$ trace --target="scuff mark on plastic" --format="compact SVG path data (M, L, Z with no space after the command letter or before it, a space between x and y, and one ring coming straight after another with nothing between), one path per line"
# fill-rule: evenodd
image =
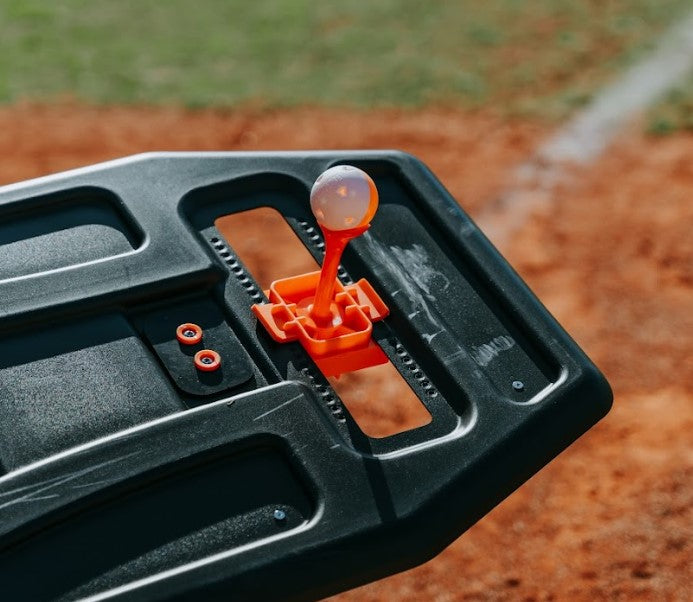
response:
M391 251L409 275L424 292L430 300L435 301L436 300L430 290L439 288L444 291L448 289L450 285L449 279L442 273L434 269L430 264L429 257L422 245L415 243L411 249L404 249L397 246L392 246ZM435 278L440 278L443 282L443 287L436 287L434 283Z
M435 337L443 333L445 331L441 330L436 331L438 332L428 334L424 334L422 335L425 340L430 344Z
M140 453L138 450L110 460L100 463L94 465L70 474L38 483L33 486L19 488L9 494L19 491L29 491L23 495L0 504L0 510L18 504L45 500L60 497L61 491L39 495L54 490L62 485L94 472L101 468L124 460Z
M298 400L302 397L302 395L298 395L280 404L274 408L255 417L252 421L257 421L289 405Z
M414 244L411 249L404 249L397 246L385 247L367 232L362 238L368 245L375 258L374 265L383 266L379 269L386 269L397 280L397 288L392 295L403 293L409 303L407 310L410 319L417 315L422 313L430 324L432 333L440 332L441 326L429 306L429 302L435 302L437 298L430 292L435 289L433 280L438 277L444 280L442 286L443 290L450 286L449 280L442 274L431 267L429 257L422 245Z
M496 357L502 352L511 349L516 344L513 338L506 335L496 337L489 342L478 346L472 346L471 356L478 365L482 367L486 366Z

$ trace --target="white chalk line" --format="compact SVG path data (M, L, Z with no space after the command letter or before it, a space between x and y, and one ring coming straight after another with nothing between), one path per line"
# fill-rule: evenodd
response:
M530 159L519 166L512 175L507 191L486 205L476 218L477 224L501 251L536 211L551 205L556 199L555 193L558 186L565 183L574 166L586 166L598 159L615 139L635 117L662 97L693 70L693 12L680 20L663 35L653 51L642 60L626 70L623 75L596 95L592 101L542 146Z

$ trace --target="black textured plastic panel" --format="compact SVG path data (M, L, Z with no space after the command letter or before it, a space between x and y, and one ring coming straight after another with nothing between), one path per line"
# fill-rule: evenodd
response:
M5 470L12 470L77 445L174 412L181 411L184 407L140 340L121 315L107 315L88 317L5 337L0 340L0 460Z
M432 557L600 419L610 408L611 392L606 381L426 168L414 158L396 151L301 153L169 153L142 155L0 189L0 213L15 227L0 228L0 458L0 563L4 595L13 600L132 599L306 600L321 597L415 565ZM339 163L356 164L374 177L382 203L370 230L347 248L339 274L344 283L366 276L390 307L391 314L375 327L372 335L432 416L429 425L378 440L365 435L299 344L277 345L257 323L249 307L265 298L255 279L213 224L220 216L262 206L275 207L318 261L325 248L308 204L309 187L324 169ZM175 342L175 325L195 321L206 331L204 343L221 351L224 370L211 377L192 369L192 351ZM74 191L100 191L95 205L84 195L68 203ZM34 243L40 258L26 257ZM64 227L53 228L53 215Z

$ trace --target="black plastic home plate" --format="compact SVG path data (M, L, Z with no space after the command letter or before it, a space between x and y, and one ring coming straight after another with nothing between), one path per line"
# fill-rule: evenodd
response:
M604 379L421 162L397 151L322 153L169 153L142 155L0 189L0 579L3 600L132 599L304 600L318 598L411 567L432 557L602 417L610 408L611 392ZM310 187L321 171L340 162L360 166L375 179L382 203L369 231L348 247L340 274L345 283L366 277L390 308L390 315L374 327L374 337L433 417L428 425L379 440L364 435L299 343L277 345L257 323L249 307L265 299L260 287L213 224L220 216L263 206L276 208L318 261L324 248L308 203ZM196 350L175 340L175 326L184 321L197 322L222 359L222 371L202 374L190 366Z

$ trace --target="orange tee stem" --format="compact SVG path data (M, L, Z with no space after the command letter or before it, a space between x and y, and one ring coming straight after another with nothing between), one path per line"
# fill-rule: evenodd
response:
M368 229L370 225L366 225L351 229L338 231L330 230L321 226L325 242L325 255L311 313L311 317L318 322L332 321L332 314L331 305L334 299L334 292L338 269L345 248L349 241L362 234Z
M323 321L330 320L332 315L331 309L338 269L344 249L352 236L345 237L342 232L333 231L322 228L325 242L325 255L311 313L311 316L318 321Z

